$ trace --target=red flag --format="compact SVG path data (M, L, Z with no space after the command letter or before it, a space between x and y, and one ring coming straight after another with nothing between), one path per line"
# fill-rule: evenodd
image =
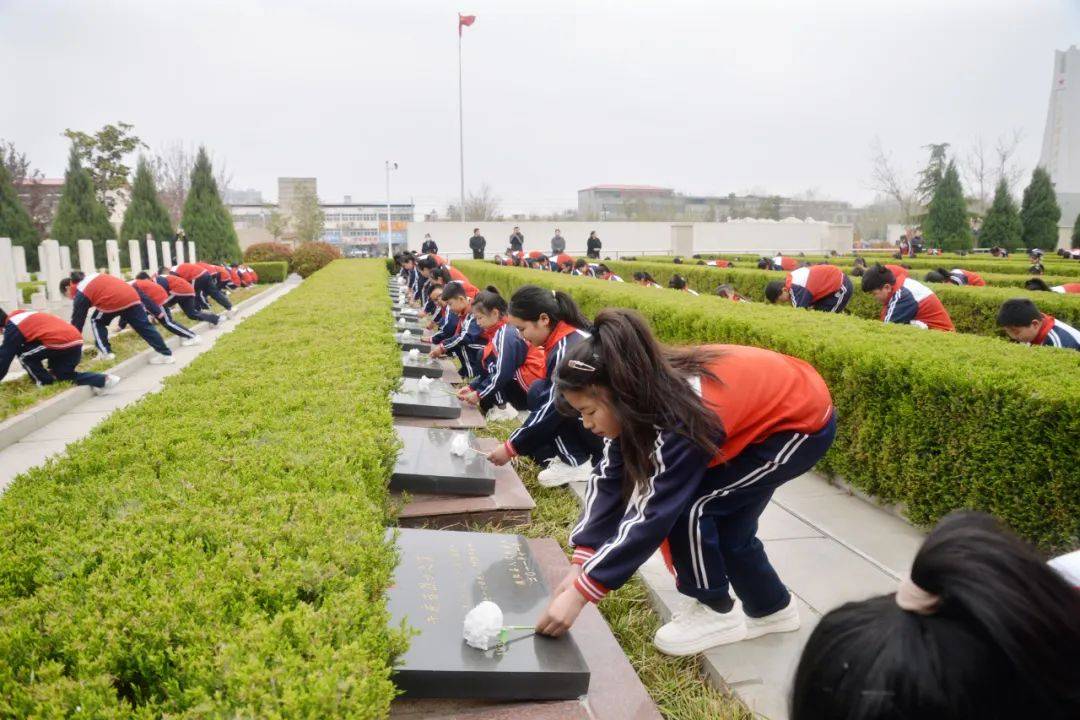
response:
M475 22L476 16L474 15L463 15L459 13L459 38L462 34L462 26L471 26Z

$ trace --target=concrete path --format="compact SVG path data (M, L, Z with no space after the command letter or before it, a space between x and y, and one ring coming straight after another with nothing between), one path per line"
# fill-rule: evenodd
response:
M220 337L231 331L244 319L258 312L296 287L298 283L287 281L256 296L239 306L236 319L222 322L217 328L207 327L197 330L204 342L186 348L170 342L176 362L170 365L150 365L146 361L153 352L149 350L124 362L134 366L117 387L105 395L95 396L81 388L73 388L68 398L84 398L81 402L66 407L60 416L48 421L16 442L0 449L0 492L6 489L16 476L43 463L50 457L64 451L68 444L87 436L93 428L116 410L138 401L147 394L159 391L165 378L179 373L198 356L212 348ZM69 393L63 393L40 405L31 408L17 417L22 418L49 411L47 406Z
M732 690L751 710L771 720L786 720L791 681L803 646L821 616L841 604L895 591L900 576L906 574L924 535L901 519L831 484L817 474L809 473L781 486L760 520L759 535L773 564L798 601L803 624L799 632L771 635L711 650L703 654L704 667L717 686ZM665 621L685 603L658 552L638 572L650 591L655 609ZM573 491L583 500L585 483L574 483Z

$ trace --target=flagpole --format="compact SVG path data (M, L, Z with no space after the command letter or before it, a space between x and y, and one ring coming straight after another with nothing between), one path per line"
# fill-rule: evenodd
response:
M461 221L465 221L464 164L463 135L463 102L462 79L462 32L459 15L459 48L459 138L460 160L460 195L459 216Z

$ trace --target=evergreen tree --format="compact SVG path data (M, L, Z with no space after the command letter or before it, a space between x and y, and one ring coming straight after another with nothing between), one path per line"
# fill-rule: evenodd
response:
M972 246L972 237L966 203L956 167L954 162L949 162L933 194L922 228L924 237L930 245L948 251L970 250Z
M1073 225L1073 232L1071 238L1071 247L1074 249L1080 248L1080 215L1079 213Z
M4 164L0 162L0 237L10 237L13 245L25 248L28 271L36 271L38 262L37 247L39 240L38 233L29 215L18 198L10 175Z
M986 215L980 235L980 245L984 247L990 247L999 246L1011 250L1018 249L1021 245L1022 227L1017 206L1010 193L1007 181L1003 177L999 182L996 189L993 202Z
M1058 237L1058 222L1061 216L1061 210L1057 203L1052 181L1046 170L1037 166L1033 172L1031 182L1024 191L1020 215L1023 227L1022 232L1023 246L1028 249L1039 248L1045 250L1053 250L1057 247Z
M148 161L144 157L140 157L138 163L132 188L131 200L125 212L120 233L122 240L137 240L142 243L149 232L157 242L172 240L174 235L171 220L167 210L160 201ZM122 250L126 253L126 243L121 243Z
M69 165L65 175L65 185L50 232L50 237L71 248L73 257L77 257L77 239L89 239L93 241L96 266L101 267L107 263L105 240L116 238L116 232L109 220L108 211L97 199L90 175L81 165L74 145L69 156Z
M232 218L221 200L208 155L204 147L200 147L191 178L191 185L184 207L181 223L189 241L195 241L198 257L210 261L240 261L241 253Z

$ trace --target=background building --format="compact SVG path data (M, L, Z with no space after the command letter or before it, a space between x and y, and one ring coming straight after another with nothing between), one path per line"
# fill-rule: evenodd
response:
M1080 211L1080 48L1074 45L1067 50L1055 52L1047 118L1039 164L1047 170L1054 184L1062 216L1059 222L1059 247L1069 247L1073 226Z

